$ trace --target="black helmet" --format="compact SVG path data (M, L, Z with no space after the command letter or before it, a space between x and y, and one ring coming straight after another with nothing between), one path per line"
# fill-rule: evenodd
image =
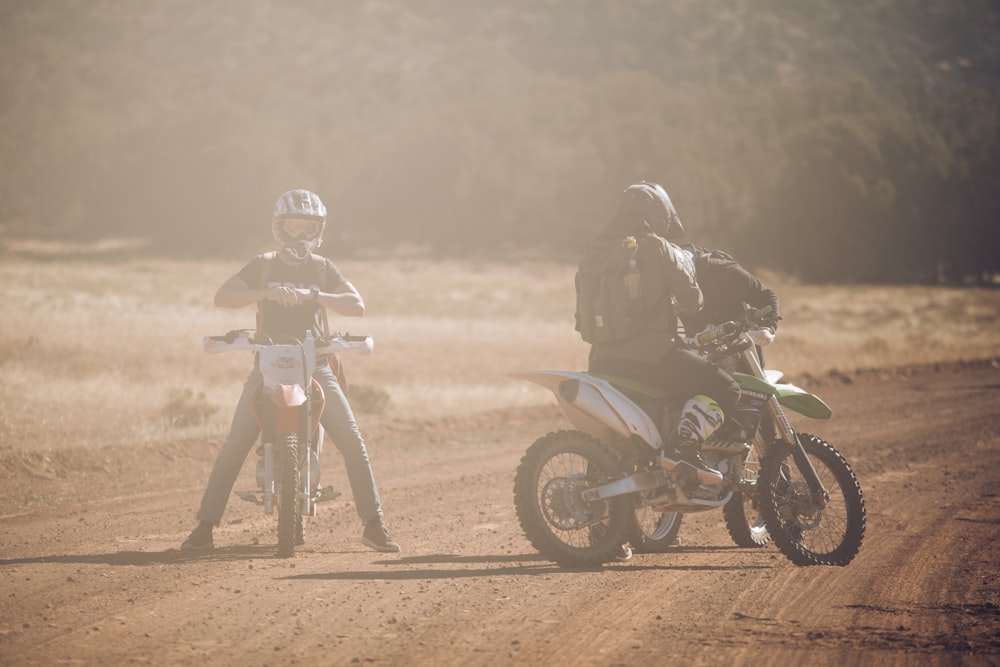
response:
M650 225L655 233L669 240L678 240L683 236L684 230L676 210L664 188L658 184L642 181L626 187L620 200L618 209L619 213L629 213L638 215Z

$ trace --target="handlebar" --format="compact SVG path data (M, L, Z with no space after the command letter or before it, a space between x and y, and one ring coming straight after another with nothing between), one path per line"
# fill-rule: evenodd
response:
M203 346L206 352L213 354L237 350L254 351L275 345L302 345L303 341L293 338L285 338L275 341L261 331L245 330L232 330L223 336L207 336L203 338ZM335 332L328 337L315 337L315 354L331 354L341 352L352 354L365 355L372 353L374 342L370 335L352 335L348 333Z
M763 322L772 311L771 306L755 309L744 303L744 316L738 321L730 321L716 325L711 325L694 336L681 338L681 342L685 347L703 352L711 359L720 358L739 353L753 345L765 346L774 340L774 332L770 327L764 326Z

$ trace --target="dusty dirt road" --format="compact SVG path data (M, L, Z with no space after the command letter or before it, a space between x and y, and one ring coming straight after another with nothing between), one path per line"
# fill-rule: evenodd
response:
M307 544L292 560L275 559L273 520L234 497L210 554L190 558L175 550L188 531L217 446L185 441L163 451L52 451L44 458L8 449L2 453L5 509L35 497L38 503L0 516L0 665L565 665L936 665L993 665L1000 659L1000 360L822 378L811 384L836 409L834 420L809 426L844 452L859 476L868 506L868 534L857 559L846 568L792 566L775 548L745 549L732 546L718 512L685 518L681 546L591 571L564 571L537 557L519 531L512 504L512 479L519 458L533 438L566 425L553 405L421 423L379 421L366 427L389 525L403 546L401 555L375 554L356 543L361 528L349 499L333 501L310 524ZM347 487L336 449L324 451L324 481ZM249 464L236 488L250 488Z

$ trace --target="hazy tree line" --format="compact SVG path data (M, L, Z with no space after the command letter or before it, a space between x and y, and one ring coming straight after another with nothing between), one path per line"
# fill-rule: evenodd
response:
M805 280L890 282L952 280L1000 272L1000 88L1000 12L987 0L884 0L851 10L834 0L789 3L781 0L512 2L359 0L93 2L12 0L0 6L0 150L0 234L86 239L117 235L151 238L157 251L190 254L242 252L267 242L270 205L280 190L311 187L327 200L332 218L326 247L333 256L411 246L434 254L573 259L589 236L610 216L621 188L641 178L662 182L671 193L694 242L728 248L751 264L799 274Z

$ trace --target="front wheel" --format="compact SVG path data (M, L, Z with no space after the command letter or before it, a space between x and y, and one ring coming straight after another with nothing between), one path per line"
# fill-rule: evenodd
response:
M297 434L285 434L280 443L277 455L280 468L278 498L278 539L277 556L282 558L293 557L297 538L301 538L301 508L298 497L300 475L298 461L298 441Z
M637 504L634 511L634 522L629 533L629 541L636 553L664 553L675 544L680 527L683 514L676 512L660 512L648 507L641 507Z
M849 464L837 450L820 438L809 434L799 434L798 439L829 496L824 502L817 502L794 460L792 447L777 441L764 457L758 486L760 509L775 545L796 565L831 565L844 566L851 562L860 549L866 527L866 511L860 485Z
M521 527L530 543L544 556L564 567L594 567L613 560L626 540L634 504L630 495L603 500L587 501L582 497L585 491L622 477L623 472L617 458L595 438L578 431L559 431L540 438L531 445L520 462L515 476L514 493L515 508Z

